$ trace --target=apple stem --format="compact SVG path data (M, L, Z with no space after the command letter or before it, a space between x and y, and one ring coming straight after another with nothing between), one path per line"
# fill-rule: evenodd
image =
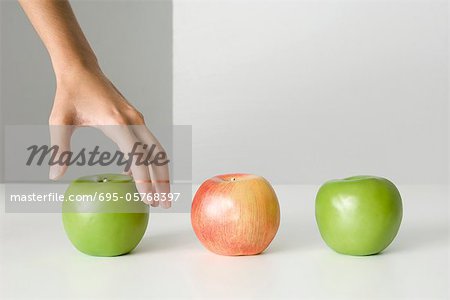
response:
M231 181L233 181L237 180L233 177L232 179L231 177Z

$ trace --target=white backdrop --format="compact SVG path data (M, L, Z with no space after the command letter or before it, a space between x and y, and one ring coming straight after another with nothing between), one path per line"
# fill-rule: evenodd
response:
M242 171L258 173L278 183L318 183L326 179L364 173L386 176L399 183L447 183L448 175L448 1L367 1L228 1L210 0L198 1L174 0L174 123L193 125L193 160L194 180L198 182L217 173Z

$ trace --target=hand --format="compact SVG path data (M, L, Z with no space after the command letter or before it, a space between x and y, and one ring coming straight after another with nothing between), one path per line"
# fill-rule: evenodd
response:
M78 68L74 70L66 70L63 75L57 76L57 88L53 106L49 121L52 147L54 145L59 146L56 159L65 151L70 151L70 139L75 128L81 126L89 126L98 128L107 136L114 141L125 155L131 151L136 142L149 145L147 149L143 149L142 144L137 151L147 156L150 145L155 145L154 155L159 152L165 153L163 147L145 125L143 115L133 107L98 68ZM169 193L170 189L168 165L156 166L152 164L148 165L137 165L133 162L131 172L140 193ZM67 165L55 165L51 167L49 177L55 180L61 177L67 169ZM170 201L153 201L149 203L154 206L170 207Z
M121 151L125 154L129 153L137 142L156 146L155 153L164 151L160 144L150 131L146 128L142 114L133 107L114 86L101 71L94 52L83 33L67 0L38 0L34 1L18 0L49 53L57 81L57 89L53 107L49 121L52 145L58 145L59 149L56 158L57 160L63 151L70 151L70 140L74 129L78 126L92 126L100 129L117 144ZM131 171L139 191L143 193L168 193L170 189L168 166L140 165L133 163L131 167ZM63 175L68 167L56 165L51 168L49 176L53 179L57 179ZM169 207L171 203L165 200L160 206ZM146 154L146 149L141 148L136 151ZM152 201L151 206L159 206L158 201Z

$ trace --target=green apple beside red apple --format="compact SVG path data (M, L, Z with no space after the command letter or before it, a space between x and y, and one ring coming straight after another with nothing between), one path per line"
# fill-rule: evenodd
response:
M395 185L387 179L373 176L355 176L339 180L331 180L322 185L316 196L316 219L320 233L326 244L337 252L350 255L371 255L383 251L393 240L397 234L402 218L402 200L399 192Z
M102 174L98 175L81 177L73 181L66 191L62 209L62 217L65 230L72 244L79 250L84 253L95 256L115 256L128 253L136 247L144 235L149 219L149 206L135 198L138 192L131 177L119 174ZM93 200L96 195L96 200L88 202L87 197ZM85 200L81 201L84 196Z
M250 255L260 253L266 249L276 234L280 220L279 204L275 193L270 184L262 177L246 174L229 174L214 177L203 183L197 192L192 203L191 220L195 233L204 246L215 253L226 255ZM402 200L399 192L393 183L386 179L373 176L355 176L344 179L327 181L319 190L316 197L316 218L320 233L327 245L339 253L354 255L369 255L381 252L393 241L399 229L402 218ZM65 230L70 240L77 249L89 255L102 256L115 256L128 253L136 247L144 235L149 220L149 207L141 201L130 201L137 192L134 182L130 176L114 174L103 174L82 177L72 182L65 194L65 200L63 204L63 221ZM103 201L74 201L75 196L91 196L103 194ZM108 195L114 197L116 201L105 201Z

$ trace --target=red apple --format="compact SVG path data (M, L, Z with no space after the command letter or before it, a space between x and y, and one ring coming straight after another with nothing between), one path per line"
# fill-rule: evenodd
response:
M248 174L228 174L216 176L205 181L199 188L194 197L191 212L191 220L193 228L199 240L206 248L215 253L223 255L254 255L263 252L269 245L275 236L280 222L280 211L277 197L270 183L262 177Z

